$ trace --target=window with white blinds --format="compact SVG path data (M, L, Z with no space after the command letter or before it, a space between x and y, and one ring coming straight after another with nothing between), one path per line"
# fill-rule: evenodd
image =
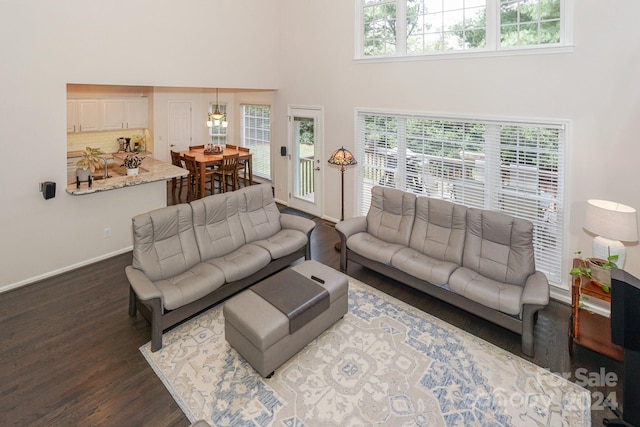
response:
M250 148L252 155L253 174L266 179L271 180L271 159L270 150L271 142L270 107L265 105L242 105L241 145Z
M357 116L357 141L356 145L358 198L357 207L359 215L365 215L369 208L371 187L377 185L410 191L417 194L449 200L468 206L501 211L534 223L534 240L537 269L544 272L553 283L561 283L563 243L565 123L518 122L438 117L409 114L389 114L376 112L358 111Z
M227 128L221 125L217 126L213 126L209 128L209 133L211 144L216 145L222 145L224 146L227 142ZM224 104L218 104L219 111L226 116L227 110L227 106ZM214 103L210 103L209 108L209 113L214 113L216 106Z

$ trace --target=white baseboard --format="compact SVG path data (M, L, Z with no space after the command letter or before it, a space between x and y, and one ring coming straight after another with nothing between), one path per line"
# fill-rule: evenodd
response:
M2 293L14 289L31 284L41 280L49 278L75 269L122 254L130 251L134 248L131 246L119 250L77 263L36 276L21 281L6 285L0 287L0 293Z

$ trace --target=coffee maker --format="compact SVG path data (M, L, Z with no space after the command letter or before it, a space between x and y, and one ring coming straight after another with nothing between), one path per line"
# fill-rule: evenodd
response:
M131 138L125 138L121 137L117 140L119 144L119 151L122 152L130 152L131 150L130 141L131 143Z

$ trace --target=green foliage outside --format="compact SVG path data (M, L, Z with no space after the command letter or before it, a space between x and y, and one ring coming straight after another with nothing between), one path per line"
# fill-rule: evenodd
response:
M446 50L481 49L487 45L486 34L486 9L482 6L465 11L467 16L460 22L446 27L435 27L429 22L438 22L438 18L445 16L436 11L434 15L427 8L423 0L405 0L407 12L406 19L406 41L408 54ZM560 42L560 0L501 0L499 7L499 33L501 47L554 44ZM401 36L396 29L397 9L395 4L368 2L364 7L363 50L364 56L375 56L392 55L396 53L396 37ZM456 11L444 11L445 15Z

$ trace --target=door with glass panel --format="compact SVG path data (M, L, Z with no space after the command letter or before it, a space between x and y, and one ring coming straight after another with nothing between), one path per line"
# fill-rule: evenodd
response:
M323 170L322 153L322 127L321 123L322 115L322 110L318 108L289 108L289 146L291 150L289 157L291 165L291 175L289 198L290 206L301 211L317 216L321 216L322 206L321 198L322 194L321 187Z

